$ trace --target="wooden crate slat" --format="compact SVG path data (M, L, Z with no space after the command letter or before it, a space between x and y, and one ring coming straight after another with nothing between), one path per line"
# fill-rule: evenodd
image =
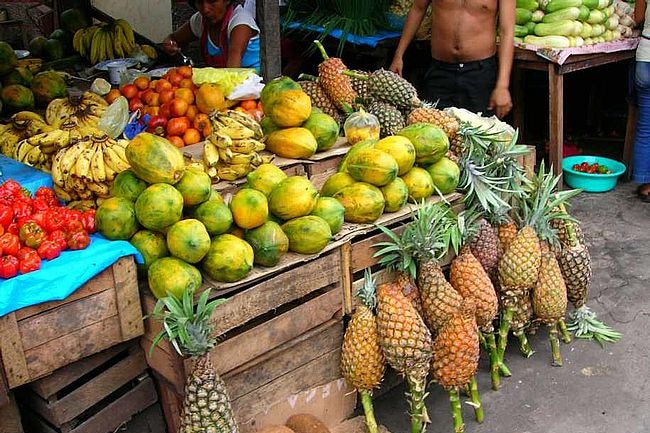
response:
M59 433L47 423L38 416L36 415L32 415L30 416L24 418L26 418L24 423L26 427L31 429L27 431L32 431L40 433Z
M12 393L8 394L8 403L0 406L0 433L23 433L23 427L21 417L16 402Z
M389 240L388 236L380 232L374 235L364 239L353 241L351 249L350 265L352 273L371 267L377 263L378 263L378 258L374 258L373 256L378 250L372 246L380 242L384 242ZM391 229L398 235L402 233L405 225L400 225L399 227Z
M142 374L147 368L144 356L140 351L135 351L126 358L120 361L109 369L101 373L62 398L48 405L47 410L50 414L42 413L47 419L53 419L56 425L61 425L70 421L87 410L130 381Z
M122 335L122 340L129 340L143 334L144 328L141 306L139 298L139 292L136 271L132 257L122 257L113 266L113 270L115 289L115 294L120 322L120 327Z
M49 375L43 378L30 383L29 387L43 399L48 399L55 394L78 379L106 362L124 350L128 347L127 343L114 346L101 352L83 359L61 368Z
M112 289L113 281L113 270L109 267L98 274L91 280L82 286L66 298L60 301L52 301L20 309L15 312L17 320L20 321L26 318L78 300L106 290Z
M182 392L175 392L173 385L159 375L153 369L153 375L156 380L155 380L159 398L167 428L167 433L178 433L180 425L180 408L182 405Z
M343 327L341 321L333 319L310 331L265 354L259 359L254 359L255 365L242 365L224 377L231 399L236 399L265 385L276 378L284 375L324 354L341 347L343 335Z
M333 318L342 308L341 295L340 290L330 290L324 294L292 309L241 334L235 336L222 342L216 349L210 352L212 361L215 368L220 374L224 374L278 346L291 340Z
M27 361L16 319L15 313L10 313L0 318L0 354L1 352L6 378L10 389L27 382L30 376L28 368Z
M19 322L19 328L22 336L23 346L26 351L55 339L111 317L117 315L117 306L113 291L104 291L95 295L81 299L77 302L65 304L59 308L31 317Z
M151 341L146 337L141 337L141 344L149 366L157 375L161 377L173 387L175 392L179 394L183 393L185 378L186 377L183 359L174 351L173 353L158 348L150 353Z
M233 410L240 425L246 425L258 414L263 412L273 404L294 394L334 380L340 377L340 347L338 349L324 355L253 391L237 399L232 401Z
M114 432L125 421L137 413L142 411L157 401L157 394L152 379L148 377L135 387L94 415L89 419L70 431L70 433L95 433L101 431Z
M110 347L122 341L120 333L118 316L113 316L101 322L96 323L63 336L35 348L25 351L29 373L28 377L32 380L45 376L55 370L80 359ZM17 384L27 383L28 380Z

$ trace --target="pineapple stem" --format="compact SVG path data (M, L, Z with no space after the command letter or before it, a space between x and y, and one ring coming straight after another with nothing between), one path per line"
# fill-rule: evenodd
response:
M566 220L562 220L561 222L564 226L569 244L572 248L573 247L577 246L578 242L575 227L572 221ZM562 202L559 206L560 210L565 214L568 214L565 206Z
M452 414L453 420L454 429L454 433L464 433L464 425L462 416L462 412L459 393L457 388L449 389L449 396Z
M313 40L314 44L316 45L320 52L324 60L328 60L329 58L328 54L326 52L324 47L320 41L318 40Z
M469 384L471 396L470 394L472 405L474 407L475 417L477 422L481 424L484 420L484 413L480 398L477 382L475 374L470 380Z
M358 390L361 397L361 401L364 411L368 433L378 433L378 426L375 417L373 404L372 399L372 393L368 390Z
M411 427L411 433L424 433L426 425L430 420L424 402L426 396L425 389L425 380L407 376L407 380L409 387L409 391L408 395L410 407Z
M490 370L492 385L492 389L496 391L500 388L500 373L499 369L500 361L496 344L494 333L487 333L487 335L480 334L486 342L487 350L489 354L490 366Z
M343 72L343 75L345 75L358 79L362 81L367 81L369 80L369 76L364 74L361 74L351 70L347 70Z
M523 330L518 330L513 333L518 339L519 343L519 347L520 351L524 357L528 358L534 354L534 352L530 346L529 342L525 333Z
M503 361L504 360L500 359L499 366L499 370L502 376L507 377L513 376L512 375L512 374L507 366Z
M486 351L490 352L490 349L485 336L483 333L484 332L479 332L479 339L481 347Z
M298 75L298 80L312 81L316 82L318 81L318 77L310 74L302 73Z
M559 342L557 325L558 324L554 323L549 326L549 340L551 345L552 355L553 361L551 365L561 367L563 364L562 357L560 351L560 346Z
M563 318L558 321L558 325L560 332L562 341L566 344L567 344L571 343L572 339L567 327L565 320Z
M501 321L499 328L498 353L499 360L502 362L504 358L505 352L507 345L508 336L513 316L514 313L512 309L507 307L504 311L502 316Z

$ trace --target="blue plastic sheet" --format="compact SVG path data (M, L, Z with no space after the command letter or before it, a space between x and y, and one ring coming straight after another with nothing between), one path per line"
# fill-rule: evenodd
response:
M400 32L390 31L378 31L375 35L369 36L361 36L353 34L348 34L346 37L346 41L359 45L367 45L371 47L376 47L382 40L399 38L401 34ZM324 27L314 25L310 25L297 22L286 23L288 28L310 30L316 32L321 33L325 30ZM339 39L343 36L343 31L339 29L334 29L327 35Z
M0 317L22 308L46 302L63 300L100 272L109 267L121 257L134 255L137 263L143 263L143 258L136 248L127 241L111 241L98 234L92 234L90 244L85 250L65 251L57 258L51 261L43 260L41 269L6 280L0 279Z
M52 188L53 184L51 176L48 174L32 167L2 155L0 155L0 184L10 179L14 180L18 182L33 194L41 186Z

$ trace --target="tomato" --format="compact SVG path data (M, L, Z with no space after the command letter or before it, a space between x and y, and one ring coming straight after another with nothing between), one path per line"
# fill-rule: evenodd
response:
M88 233L96 233L95 218L96 213L95 209L89 209L84 211L82 215L81 220L84 230Z
M168 79L162 78L158 80L155 86L156 93L157 92L161 94L163 90L171 90L172 88L172 84L167 80Z
M68 247L72 250L76 250L85 249L90 243L89 234L82 230L70 233L67 240Z
M185 146L185 142L183 140L180 136L176 136L172 135L166 137L168 141L169 141L175 146L179 148L183 147Z
M195 105L189 105L188 109L185 116L191 121L189 122L193 122L194 117L199 113L198 107Z
M133 84L124 84L126 85L122 86L120 90L123 96L130 100L131 99L137 96L138 92L139 89Z
M172 117L171 115L169 102L165 103L162 103L162 105L160 107L158 115L159 115L168 119Z
M56 241L52 240L48 240L46 239L38 246L37 251L38 254L41 259L52 260L60 256L62 248Z
M147 132L157 135L164 136L166 126L168 122L167 118L160 116L152 116L147 123Z
M5 230L13 220L13 209L10 205L4 204L0 204L0 224Z
M18 274L18 267L19 261L15 256L9 255L5 255L0 258L0 278L8 279L13 277Z
M191 78L183 78L179 84L179 88L185 88L189 89L193 91L197 88L196 87L193 82Z
M174 69L168 72L168 80L172 85L173 86L178 87L183 79L184 77Z
M178 117L185 116L189 107L189 103L185 100L176 97L170 101L170 112L173 117Z
M32 203L24 200L15 200L12 206L14 215L14 218L18 219L22 217L28 216L32 214Z
M180 136L184 134L186 130L190 127L190 120L186 117L177 117L169 120L166 127L166 131L168 135L176 135Z
M66 218L64 214L60 208L51 208L46 211L45 215L45 219L44 228L46 232L50 233L57 230L62 230L64 227L66 222Z
M209 117L206 113L197 113L192 122L192 126L201 132L204 137L207 137L210 133L211 127Z
M59 202L57 197L52 189L47 187L41 186L36 191L34 195L35 199L41 199L48 203L50 207L51 206L58 206Z
M2 254L7 255L16 255L20 247L20 240L17 235L12 233L6 232L0 236L0 247Z
M201 136L200 131L194 128L188 128L183 135L183 140L186 146L187 145L195 144L201 141Z
M141 111L142 115L157 116L158 116L160 111L160 107L158 106L145 106Z
M68 248L66 235L63 230L55 230L51 232L50 232L47 238L47 239L56 243L61 249L62 250L64 250Z
M28 247L37 248L43 240L45 240L47 236L44 230L34 221L30 221L20 226L19 233L19 237L20 241Z
M129 101L129 110L130 112L134 112L138 110L141 110L144 106L143 102L139 98L135 97Z
M41 259L38 253L35 249L27 247L22 247L19 251L17 255L18 259L18 269L21 274L24 274L40 269L41 265Z
M140 98L142 102L146 105L151 106L157 106L160 104L159 99L159 94L153 89L146 89L141 93Z
M2 189L5 191L14 198L19 195L22 189L22 187L19 183L11 179L6 181L2 184Z

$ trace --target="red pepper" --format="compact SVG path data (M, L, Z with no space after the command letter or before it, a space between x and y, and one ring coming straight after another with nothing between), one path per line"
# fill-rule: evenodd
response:
M18 219L32 214L32 203L25 200L15 200L12 206L13 208L14 218Z
M0 258L0 278L8 279L13 277L17 275L18 271L19 261L15 256L9 255L5 255Z
M0 225L1 225L6 229L13 220L13 210L11 206L6 204L0 204Z
M22 187L19 183L15 181L10 179L3 183L2 186L3 191L5 191L10 195L15 198L21 191Z
M37 189L34 195L35 198L43 200L50 207L58 206L59 202L53 190L47 187L42 186Z
M64 208L66 222L64 227L66 231L71 232L77 231L83 229L83 225L81 222L82 216L82 212L78 210L74 209Z
M68 247L72 250L78 250L85 249L90 243L90 239L89 234L82 230L80 231L73 232L68 235L67 243Z
M7 227L6 232L8 232L17 235L18 235L19 231L19 227L17 223L15 222L13 222Z
M52 240L48 240L46 239L38 246L37 251L41 259L52 260L60 256L62 248L56 241Z
M35 222L31 221L24 224L20 226L19 233L19 237L22 242L28 247L37 248L43 240L45 240L47 235L43 229Z
M41 265L41 259L38 253L34 248L24 247L19 250L18 255L18 269L21 274L24 274L40 269Z
M44 227L47 232L50 233L56 230L61 230L65 227L66 221L66 217L64 212L64 208L60 207L51 207L45 212L45 216Z
M11 255L15 256L18 252L20 248L20 241L19 237L15 234L8 232L0 235L0 249L2 250L2 254L7 255Z
M61 249L61 250L65 250L68 248L67 241L67 237L63 230L58 229L60 230L55 230L50 232L47 238L47 239L56 243Z
M147 123L147 132L160 136L164 136L166 132L166 127L168 120L166 117L156 115L151 117Z
M95 209L89 209L84 212L83 213L81 221L84 229L87 233L91 234L96 232L95 220L95 216L96 212Z

